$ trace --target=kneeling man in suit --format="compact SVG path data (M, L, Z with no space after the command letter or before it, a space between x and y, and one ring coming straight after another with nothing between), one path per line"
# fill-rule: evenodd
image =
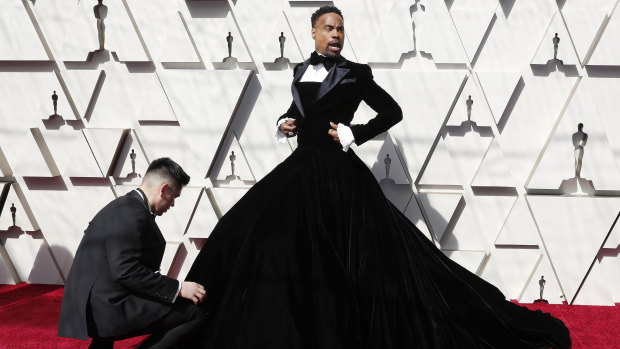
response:
M151 163L139 188L110 202L93 218L85 232L77 251L66 282L59 323L59 336L81 339L94 338L89 348L112 348L114 341L139 335L152 334L140 348L171 348L180 345L194 333L206 325L207 314L197 306L205 297L205 290L203 286L193 282L181 282L160 273L159 269L166 243L155 221L155 216L161 215L171 207L190 178L177 163L168 158L160 158Z

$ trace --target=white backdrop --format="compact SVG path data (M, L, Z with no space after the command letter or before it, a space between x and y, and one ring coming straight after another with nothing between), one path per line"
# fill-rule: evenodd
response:
M620 24L619 0L338 0L331 1L241 0L107 0L106 51L100 51L93 8L96 0L6 0L0 14L0 283L63 283L84 229L96 212L108 202L138 186L150 159L170 155L193 177L174 209L157 220L168 242L161 270L182 279L217 220L256 182L293 151L296 140L281 145L273 139L275 120L288 108L293 65L308 57L314 46L310 35L310 14L320 5L333 4L343 9L347 36L344 54L349 60L371 64L376 80L401 104L405 119L388 132L353 150L364 160L380 182L387 196L448 256L500 288L508 298L530 303L539 297L539 278L547 279L544 297L553 303L612 305L620 301L620 227L614 225L620 211ZM575 178L573 137L580 122L588 135L580 178ZM361 123L374 115L364 104L353 122ZM289 62L278 62L280 32L285 36L284 53ZM231 32L233 60L222 61L228 56L226 36ZM55 117L51 95L54 90L59 98ZM232 151L235 155L235 178L229 161ZM554 60L554 34L560 38Z

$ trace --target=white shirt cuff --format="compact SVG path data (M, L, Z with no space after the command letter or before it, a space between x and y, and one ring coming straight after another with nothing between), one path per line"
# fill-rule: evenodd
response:
M177 292L172 300L172 303L174 303L179 295L180 295L180 293L182 285L181 281L178 281L178 287Z
M347 152L352 143L355 141L353 134L350 128L344 124L338 123L337 133L344 152Z
M292 118L282 118L284 119L280 119L277 123L277 127L275 135L276 141L280 143L285 143L286 141L287 136L280 130L279 126L283 123L290 120L295 120Z

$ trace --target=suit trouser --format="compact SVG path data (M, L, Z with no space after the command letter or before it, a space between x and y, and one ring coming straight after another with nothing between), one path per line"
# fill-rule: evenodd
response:
M179 300L175 304L172 311L163 317L147 327L134 333L122 336L101 338L94 338L89 348L92 349L104 349L113 348L114 341L120 340L147 334L152 334L139 348L142 349L157 349L174 348L184 343L190 341L193 335L206 325L208 318L208 314L200 308L190 303L183 300Z

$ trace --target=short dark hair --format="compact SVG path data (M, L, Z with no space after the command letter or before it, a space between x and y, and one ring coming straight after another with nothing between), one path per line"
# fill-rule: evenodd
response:
M183 170L181 166L168 157L164 157L153 160L150 164L144 176L155 175L166 178L172 181L172 185L175 189L180 190L184 186L188 184L190 180L190 176Z
M332 6L327 5L321 7L314 12L311 17L311 24L313 29L315 25L318 18L327 13L335 13L339 15L340 17L344 19L341 10L334 6Z

